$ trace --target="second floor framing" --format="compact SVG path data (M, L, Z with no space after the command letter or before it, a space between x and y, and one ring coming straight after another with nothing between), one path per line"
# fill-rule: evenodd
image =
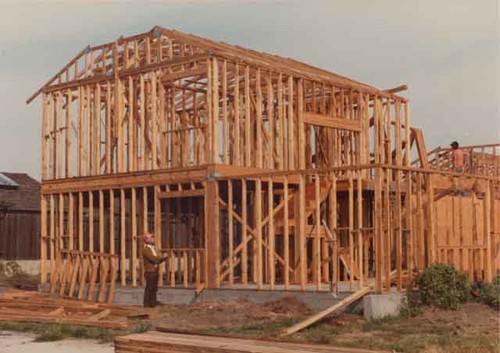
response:
M406 141L410 140L409 108L407 100L388 91L384 91L296 61L204 39L178 32L155 27L151 32L88 48L68 64L35 94L41 93L43 102L42 125L42 180L49 180L98 175L221 164L258 169L291 170L379 163L409 165L410 153Z

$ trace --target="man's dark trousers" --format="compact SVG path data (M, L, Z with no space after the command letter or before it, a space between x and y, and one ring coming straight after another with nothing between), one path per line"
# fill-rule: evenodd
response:
M144 307L153 307L157 305L157 296L158 284L159 274L156 272L146 272L145 275L146 284L143 303Z

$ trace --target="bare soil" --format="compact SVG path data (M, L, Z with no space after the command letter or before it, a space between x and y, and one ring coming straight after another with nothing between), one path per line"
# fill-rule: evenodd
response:
M253 303L247 300L232 302L218 302L202 303L189 306L179 305L167 305L153 309L157 314L150 315L154 318L153 325L163 330L182 331L240 337L248 337L275 340L285 340L305 342L328 343L341 346L383 350L390 352L422 353L500 353L500 319L499 312L483 304L473 303L464 304L458 311L448 311L429 308L425 308L420 315L410 318L395 318L372 321L367 321L360 315L344 313L340 315L327 318L311 327L285 338L279 337L282 330L312 314L303 303L293 298L286 298L278 301L262 304Z
M202 303L198 303L191 305L165 305L155 308L156 315L153 313L149 316L156 317L155 323L165 329L180 330L192 330L199 331L211 329L218 329L226 327L236 327L244 325L269 322L286 319L291 319L298 316L305 316L311 313L306 305L297 299L291 297L287 297L280 300L259 304L246 299L228 302L217 301Z

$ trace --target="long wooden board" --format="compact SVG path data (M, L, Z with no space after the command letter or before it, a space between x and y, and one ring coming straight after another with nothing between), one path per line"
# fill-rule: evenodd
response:
M207 336L186 334L166 333L151 331L146 333L134 334L116 338L115 343L115 353L144 352L186 353L193 352L230 353L290 353L294 352L309 353L380 353L383 351L374 351L361 349L336 347L328 345L303 344L282 342L277 342L247 339Z
M301 330L309 326L327 316L345 307L351 303L361 298L365 295L369 293L372 289L371 287L365 287L355 292L334 305L306 319L291 327L286 329L282 334L282 336L286 336L292 334Z

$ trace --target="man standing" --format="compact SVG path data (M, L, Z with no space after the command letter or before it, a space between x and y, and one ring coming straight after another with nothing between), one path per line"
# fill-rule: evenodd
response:
M464 154L463 150L459 147L459 143L457 141L453 141L450 145L451 147L451 151L452 155L451 155L453 166L453 171L459 173L463 173L464 169Z
M143 236L144 243L143 252L144 272L146 283L143 303L144 307L153 307L159 304L156 298L157 294L159 277L158 270L159 264L166 260L166 256L162 256L155 247L154 235L148 232L146 232Z

